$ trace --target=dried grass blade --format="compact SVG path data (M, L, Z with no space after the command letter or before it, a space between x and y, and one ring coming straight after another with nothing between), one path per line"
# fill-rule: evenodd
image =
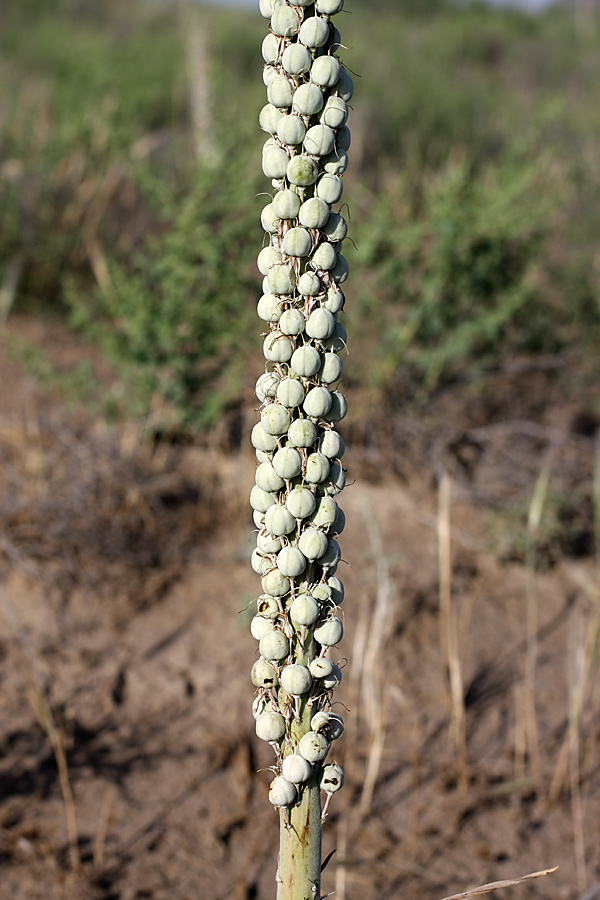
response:
M518 885L527 881L551 874L558 870L558 866L539 871L514 879L505 880L486 884L465 892L456 894L443 898L443 900L464 900L467 898L491 892L497 890Z

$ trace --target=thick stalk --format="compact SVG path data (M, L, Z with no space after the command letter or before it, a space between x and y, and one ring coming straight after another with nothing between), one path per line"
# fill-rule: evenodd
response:
M308 787L303 791L301 803L288 811L280 810L280 843L279 866L277 880L277 900L318 900L320 896L321 848L321 813L320 790L317 776L313 775ZM289 812L289 824L285 813Z

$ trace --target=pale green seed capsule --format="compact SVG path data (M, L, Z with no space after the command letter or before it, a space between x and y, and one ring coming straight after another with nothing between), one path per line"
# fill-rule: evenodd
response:
M288 295L293 294L296 284L295 275L292 268L285 264L276 264L270 268L267 275L269 291L275 294L282 295Z
M338 129L335 135L335 145L338 150L348 151L351 144L351 133L348 126L344 125Z
M283 37L290 37L297 33L299 29L300 21L298 15L293 8L283 6L276 9L271 18L271 28L274 34Z
M318 124L309 128L304 139L304 149L306 153L315 156L326 156L332 152L336 143L336 133L326 125Z
M330 675L324 677L322 680L323 685L326 689L331 690L335 689L342 681L342 673L338 666L334 665L332 672Z
M313 1L314 0L289 0L289 3L293 6L302 7L306 7L310 6Z
M310 377L318 372L321 364L321 356L316 348L307 344L296 349L292 355L290 363L293 371L302 377Z
M276 248L272 246L267 246L262 249L259 254L257 260L257 266L260 272L263 276L267 275L269 270L272 266L281 262L282 260L282 253Z
M294 93L292 107L295 112L303 116L312 116L318 114L321 110L324 104L323 92L319 86L315 84L307 83L299 86Z
M262 154L262 169L266 177L273 179L281 179L286 176L287 168L289 161L289 157L284 149L277 147L270 147Z
M347 334L346 330L342 324L338 322L335 327L334 331L331 336L323 343L326 349L333 352L339 352L347 347Z
M270 661L276 661L286 658L289 652L289 642L287 637L282 631L274 630L265 634L261 639L259 645L259 651L262 657ZM279 575L276 569L274 572Z
M312 57L308 49L300 43L294 43L287 46L282 55L282 65L285 71L292 75L298 75L309 71L312 63Z
M268 555L277 554L281 548L281 539L273 537L264 530L257 535L257 550L264 555ZM261 615L267 615L258 605L257 609ZM277 613L278 608L275 602L275 605L272 612ZM274 601L274 598L269 598L270 601ZM264 572L259 573L264 575Z
M303 531L298 542L298 547L306 558L311 561L317 560L326 552L328 545L328 537L320 530L310 526Z
M330 96L327 101L320 117L320 122L332 128L337 129L345 125L348 115L348 107L346 103L341 97L335 96Z
M330 470L330 462L322 453L316 452L309 455L307 459L305 477L309 483L318 484L323 482L328 478Z
M290 782L283 776L277 776L271 783L269 790L269 801L275 808L283 808L291 806L296 801L297 795L297 791L295 785Z
M343 8L344 4L344 0L315 0L315 8L318 13L322 15L326 15L330 16L339 13Z
M326 173L339 176L345 172L348 166L348 157L345 151L336 149L329 154L321 159L321 163L323 168Z
M317 163L311 158L303 154L292 157L287 166L287 178L290 183L303 187L313 184L316 180L319 172Z
M250 630L252 635L256 640L260 641L267 632L274 630L273 622L270 620L258 615L253 617L250 626Z
M338 175L326 173L319 180L316 186L316 196L331 205L337 203L341 198L343 191L343 183L341 179Z
M347 412L347 402L345 397L338 391L334 391L332 394L332 402L329 410L324 417L327 422L336 423L342 420L345 416Z
M316 16L304 20L300 28L299 35L300 41L306 46L312 49L318 48L324 46L328 40L330 28L329 24L326 20Z
M279 73L275 66L271 65L265 65L263 68L263 83L267 88L269 84L275 77L279 77Z
M311 82L323 88L331 88L340 80L341 72L341 67L340 63L335 57L328 55L324 55L314 60L310 72Z
M306 321L301 310L296 308L292 308L287 310L281 314L279 321L279 330L286 335L296 336L302 333L305 329Z
M278 331L273 331L265 337L263 344L263 352L266 359L273 362L286 362L291 359L294 349L293 345L288 336L285 335Z
M297 193L289 189L285 189L277 192L272 202L274 215L280 219L292 219L297 216L302 203Z
M346 478L345 473L341 466L336 463L332 463L330 469L328 481L324 488L326 493L333 496L340 492L344 489Z
M257 614L272 621L273 621L279 617L279 603L275 597L268 595L262 595L258 598L257 605Z
M258 529L262 528L264 524L265 514L256 510L253 510L253 520L255 525Z
M251 679L254 686L258 688L268 688L278 686L279 680L274 668L269 662L261 658L254 663L251 672Z
M322 382L326 384L331 384L337 382L342 377L343 367L342 361L340 359L336 354L329 352L324 354L322 363L319 375Z
M311 258L311 264L316 270L328 271L333 269L337 262L337 255L332 244L324 242L317 246Z
M254 425L251 434L251 441L253 446L257 449L266 452L273 452L277 446L277 440L274 436L267 433L259 422Z
M292 105L294 89L287 77L282 75L273 79L269 84L267 88L267 99L271 105L279 109L283 109L288 108Z
M275 492L284 487L284 481L278 476L270 461L262 464L256 469L255 476L256 484L262 489L268 492Z
M346 520L345 515L342 509L338 507L336 518L333 524L331 529L333 534L340 535L343 531L345 527Z
M319 711L311 720L311 729L316 732L324 734L329 741L337 740L342 736L344 729L343 719L338 714L325 711Z
M298 217L300 224L307 228L316 229L322 229L329 217L330 213L330 209L326 202L316 197L309 199L302 204L298 213Z
M257 312L259 316L263 321L274 324L279 321L282 313L279 297L269 292L262 295L257 304Z
M305 395L305 390L302 384L298 379L290 378L286 378L281 381L277 390L277 401L287 408L294 408L298 406L303 402Z
M335 284L328 288L325 301L322 305L335 315L337 313L342 310L345 302L344 294L337 284Z
M338 606L342 604L345 594L344 588L340 579L335 576L332 576L327 579L327 584L331 590L331 598L335 605Z
M277 557L277 566L281 574L289 578L295 578L302 574L306 568L306 559L302 552L296 547L287 546L283 548L279 553Z
M262 43L262 55L265 62L270 65L274 65L278 61L279 49L279 43L275 35L271 33L267 34Z
M250 500L251 507L258 512L266 513L275 502L273 495L264 491L256 485L251 489Z
M268 434L275 435L280 435L286 433L289 425L289 414L287 409L279 404L275 403L269 403L261 412L261 423L264 429Z
M259 122L260 128L268 133L273 134L277 133L277 125L283 114L282 110L275 107L269 103L264 106L259 115Z
M319 564L324 568L329 568L337 566L341 557L341 553L339 545L335 539L328 539L327 548L324 554L319 559Z
M267 531L274 536L283 536L292 532L296 526L296 520L289 511L283 504L277 504L273 503L266 511L264 524Z
M282 767L282 774L288 781L294 784L298 784L307 781L310 777L312 770L310 763L298 754L290 754L283 760Z
M334 663L326 657L320 657L310 662L309 669L313 678L320 679L330 677L334 670Z
M269 233L273 233L276 232L279 226L279 219L275 214L273 208L273 204L269 203L261 212L261 224L264 230Z
M332 313L325 308L321 307L316 309L311 313L306 321L306 332L309 337L318 340L324 340L331 336L334 330L336 323L335 319Z
M320 786L323 791L330 795L340 790L344 783L344 774L342 768L336 764L329 764L323 768L323 770L320 782Z
M317 430L315 424L308 419L301 418L293 421L289 427L287 436L290 443L293 447L307 448L312 446L317 436Z
M298 281L298 290L301 295L306 296L317 296L321 290L321 283L319 278L315 273L306 271L301 275ZM299 217L301 223L307 227L312 227L301 221L301 213Z
M267 372L259 377L256 383L256 396L262 404L267 398L272 399L276 397L276 390L280 380L277 375L271 372Z
M347 102L351 101L354 91L354 87L352 79L345 68L342 65L341 70L340 81L335 86L335 90L337 95Z
M315 599L309 594L299 594L294 600L290 608L290 615L292 622L297 625L302 626L311 626L316 622L319 616L319 606Z
M259 0L259 10L261 15L265 18L270 19L273 13L275 7L275 3L271 0ZM277 5L281 5L283 0L277 0Z
M301 117L293 114L283 116L278 122L276 131L279 139L282 143L291 146L299 145L304 139L306 132L306 127ZM293 218L293 216L287 216L281 218Z
M314 525L320 528L328 528L334 523L337 512L337 506L333 497L327 495L319 498L314 512L312 518ZM327 546L326 542L323 551L323 553Z
M332 213L329 217L327 223L323 227L323 231L330 241L335 242L343 241L347 234L347 224L345 219L338 213Z
M289 256L294 257L303 257L308 256L312 248L312 239L308 231L301 227L295 227L288 230L284 237L282 244L283 252Z
M316 505L316 500L314 495L309 489L301 487L296 487L291 491L286 499L286 506L296 519L303 519L309 517L314 512ZM301 468L301 459L300 461L300 470Z
M318 600L321 604L329 606L331 605L331 590L328 585L323 583L319 583L312 589L312 593L316 600Z
M270 461L270 457L269 453L259 450L255 450L255 455L256 459L259 464L265 462Z
M302 467L302 459L299 452L295 449L291 447L284 447L277 451L273 458L273 468L278 476L288 481L300 474Z
M334 616L329 616L322 624L315 628L314 635L316 640L323 646L335 646L343 638L343 625L340 619Z
M309 669L302 665L292 664L284 667L281 673L280 680L282 686L287 693L293 696L300 696L306 693L310 689L312 682L312 678Z
M338 284L345 282L348 276L349 270L349 266L345 257L341 253L337 255L336 263L331 270L331 274L335 282Z
M285 732L285 720L281 714L274 712L264 712L256 719L256 734L262 740L272 742L277 741L282 738Z
M252 551L251 558L251 567L256 573L262 576L273 567L272 561L265 555L261 553L256 549Z
M319 418L325 416L331 407L331 401L332 393L324 387L318 386L311 389L307 394L303 403L303 409L307 416L314 418Z
M329 743L324 736L316 732L309 731L300 740L298 746L299 754L312 763L316 763L322 761L326 757L329 747Z

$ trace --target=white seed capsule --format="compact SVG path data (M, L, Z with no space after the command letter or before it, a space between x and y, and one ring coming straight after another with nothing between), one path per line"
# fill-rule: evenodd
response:
M332 394L326 387L318 386L311 389L307 394L303 403L303 410L309 417L318 418L325 416L331 407L331 400Z
M333 245L327 242L323 242L317 246L311 258L311 264L316 269L326 271L333 269L337 261L337 255Z
M282 65L286 72L292 75L298 75L309 71L312 63L312 57L308 49L300 43L294 43L288 45L284 51L282 57Z
M324 734L329 741L338 739L342 736L344 729L343 719L337 714L325 711L319 711L311 720L311 730Z
M335 265L331 270L331 274L335 282L338 284L345 282L348 276L349 270L349 265L345 257L341 253L337 255L337 259Z
M299 754L309 762L314 763L322 761L326 757L329 747L329 743L324 736L316 732L308 731L300 740L298 746Z
M336 423L342 420L345 416L347 412L347 403L346 398L338 391L332 392L332 403L328 412L325 416L326 421L333 423Z
M286 658L289 652L289 642L287 636L282 632L277 630L273 630L268 632L260 639L259 646L260 655L267 660L272 661L276 661Z
M334 665L332 671L330 675L326 676L322 680L323 686L328 690L333 690L341 683L342 679L342 673L338 666Z
M352 79L345 68L342 65L341 70L340 81L335 86L336 94L344 100L344 101L349 102L352 98L354 90L354 87Z
M259 115L259 124L260 128L268 133L273 134L277 133L277 125L283 114L282 110L275 107L272 104L268 103L262 109Z
M341 465L332 462L330 470L328 481L324 488L326 493L333 496L340 492L344 488L346 479L345 473Z
M279 681L275 669L267 660L260 658L254 664L251 671L251 679L254 686L258 688L265 687L269 688L278 686Z
M319 559L326 551L328 546L328 538L322 531L314 527L309 527L303 531L298 542L299 548L307 559L311 561Z
M294 372L300 376L309 378L318 372L321 364L321 356L316 348L307 344L296 349L292 355L290 364Z
M292 219L297 216L302 203L297 193L289 189L285 189L277 192L272 202L274 214L280 219Z
M255 456L258 463L260 464L264 462L270 461L270 454L263 451L257 449L255 452Z
M279 76L279 71L274 67L276 66L268 64L263 67L263 83L267 88L269 84L274 78Z
M279 538L273 537L264 530L257 535L257 548L258 552L264 555L274 554L278 553L281 548L281 542ZM259 609L260 615L266 615L263 611ZM273 611L275 614L278 608L275 603L275 608ZM272 600L275 598L270 598L268 599Z
M262 295L257 305L257 313L262 320L274 325L279 319L282 312L280 304L280 298L276 295L269 292Z
M295 447L307 448L312 446L317 436L317 429L313 422L308 419L301 418L293 421L289 427L287 436L291 445Z
M285 264L279 264L271 267L267 275L269 291L275 294L282 295L288 295L293 294L296 282L294 273L292 268Z
M255 525L259 530L264 526L265 513L257 511L258 510L253 510L253 520Z
M308 256L312 248L312 239L308 231L301 227L295 227L288 230L283 238L282 247L284 253L292 257L303 257Z
M260 641L265 634L274 630L273 622L270 620L256 614L251 621L250 628L251 634L256 640Z
M276 128L276 132L280 141L285 145L294 146L301 144L304 139L306 132L306 127L301 117L296 114L285 115L279 119Z
M345 219L338 213L332 213L322 230L329 240L333 242L343 241L347 234L347 224Z
M269 203L261 212L261 225L265 231L271 234L278 230L279 220L275 215L273 208L273 204Z
M297 795L297 791L295 785L290 782L283 776L277 776L271 783L269 790L269 801L275 808L283 808L291 806L295 802Z
M334 15L342 10L344 5L344 0L315 0L315 8L317 12L323 15Z
M319 616L319 606L316 600L309 594L299 594L294 600L290 608L290 616L293 623L300 626L309 626L314 624L317 620Z
M275 35L271 33L267 34L262 43L262 55L265 62L270 65L277 63L279 50L279 43Z
M286 506L296 519L303 519L311 516L315 509L316 505L316 500L314 494L308 489L299 486L293 489L288 495L286 499ZM301 459L300 461L300 470L301 468Z
M319 657L310 662L309 669L313 678L321 679L332 676L334 665L332 661L326 657Z
M251 434L251 441L253 446L257 449L266 452L273 452L277 446L277 442L276 438L265 431L260 422L257 422L253 428Z
M277 451L273 458L273 468L277 475L288 481L300 474L302 467L302 460L299 452L295 449L291 447L284 447Z
M292 107L294 111L301 115L310 117L319 113L324 105L323 93L319 86L315 84L307 83L299 86L294 93Z
M281 684L285 691L293 696L300 696L305 693L310 689L312 682L312 678L309 669L302 665L293 664L285 666L281 672L280 680Z
M347 332L343 325L337 322L334 331L329 339L324 342L325 349L335 352L339 352L347 347Z
M296 336L304 331L306 321L301 310L296 308L292 308L287 310L281 314L279 321L279 330L287 335Z
M302 574L306 568L306 559L302 552L296 547L288 547L283 548L279 553L277 557L277 566L281 574L289 578L295 578Z
M327 579L327 584L331 590L331 598L335 605L337 606L341 605L345 595L344 587L340 579L335 576L332 576Z
M260 402L264 403L267 398L273 399L276 395L276 390L279 383L279 379L278 376L271 372L266 372L257 379L256 386L256 395Z
M282 5L283 0L259 0L259 10L261 15L266 18L270 19L272 15L274 10L277 6Z
M251 556L251 567L256 573L262 576L273 567L273 564L269 557L258 551L258 549L253 549Z
M265 337L263 344L263 352L266 359L273 362L286 362L291 359L294 349L293 345L289 337L278 331L273 331Z
M281 381L277 389L277 401L287 408L294 408L298 406L302 403L305 396L305 391L304 387L299 379L291 378L286 378Z
M326 384L331 384L340 380L342 376L343 368L342 362L336 354L329 352L324 355L319 375L322 382Z
M262 595L258 598L257 605L257 613L258 615L270 620L274 620L278 618L280 613L279 610L279 604L276 598L269 595Z
M315 156L326 156L332 152L336 143L336 135L334 131L326 125L318 124L309 128L304 139L304 149L306 153Z
M270 268L274 265L282 262L282 252L273 246L267 246L262 249L259 254L257 260L257 266L260 272L263 276L267 275Z
M325 105L320 117L320 121L331 128L337 129L345 125L348 115L348 107L346 103L341 97L335 96L330 96Z
M319 278L315 273L306 271L302 274L298 281L298 292L304 296L317 296L321 290L321 283ZM300 222L306 227L314 227L302 221L302 214L300 211L299 218ZM303 204L302 210L306 204Z
M290 107L292 103L294 90L291 83L285 76L281 75L272 80L267 87L267 98L270 104L276 108L283 109Z
M252 705L252 709L253 715L256 721L267 709L267 699L263 696L260 695L255 698Z
M319 528L328 528L334 523L337 512L337 505L333 497L326 495L319 498L314 512L311 519L314 525ZM325 553L326 544L323 551Z
M293 157L288 163L286 173L288 181L293 184L303 187L309 186L315 182L319 174L318 164L310 157L304 154L300 154Z
M300 24L298 15L294 9L287 6L283 6L274 10L271 20L271 28L274 34L283 37L290 37L297 33Z
M289 413L284 407L277 403L269 403L261 412L261 423L264 429L268 434L275 435L281 435L286 432L289 424Z
M332 526L332 533L338 535L342 533L345 527L346 520L345 515L342 509L338 506L336 518Z
M282 715L275 712L271 711L262 713L256 720L256 734L262 740L272 742L277 741L285 734L285 721Z
M325 552L319 559L319 564L325 568L329 568L337 565L341 557L341 553L339 545L336 541L330 538Z
M344 783L344 774L342 768L336 764L328 764L323 769L320 784L321 789L325 792L330 795L341 789Z
M277 504L273 503L268 509L265 515L265 528L272 535L281 537L293 531L296 525L296 520L289 511L283 504Z
M273 179L283 179L286 175L289 158L285 150L278 147L270 147L262 154L262 169L266 177Z
M307 481L314 484L318 484L323 482L328 478L330 470L330 462L322 453L316 452L309 455L307 459L305 477Z
M331 589L325 583L320 583L315 585L312 591L313 596L323 605L330 606L331 596Z
M301 756L297 754L290 754L283 760L282 767L282 774L288 781L294 784L298 784L307 781L310 777L312 769L310 763Z
M273 495L261 489L255 485L252 489L250 495L250 503L253 509L265 514L267 511L275 502Z
M325 301L322 305L330 311L334 315L343 309L345 298L343 292L336 283L328 288Z
M341 73L341 64L335 57L328 55L324 55L314 60L310 72L311 82L324 88L329 88L335 86L340 79Z
M300 208L298 215L299 223L307 228L316 229L322 229L329 217L330 213L329 207L326 202L316 197L313 197L304 202Z
M321 47L325 45L328 39L330 30L328 22L324 19L317 16L314 16L304 20L300 28L299 35L300 41L306 46L312 49Z
M334 330L336 323L334 316L330 311L322 307L316 309L311 313L306 321L306 332L308 336L317 340L324 340L331 336Z
M326 173L339 176L345 173L348 166L348 157L344 150L336 150L321 159L322 166Z
M341 179L338 175L326 173L319 180L315 188L316 196L331 205L337 203L341 198L343 191L343 183Z
M316 640L323 646L334 646L343 638L343 625L340 619L334 616L330 616L320 625L315 630L314 635Z

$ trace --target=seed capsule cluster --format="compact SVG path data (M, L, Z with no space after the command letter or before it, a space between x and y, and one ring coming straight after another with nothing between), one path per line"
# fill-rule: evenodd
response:
M344 442L334 427L346 414L346 398L338 389L343 369L340 355L346 349L346 331L337 318L345 303L341 286L348 276L348 265L340 250L348 228L344 217L332 209L341 199L351 137L346 122L354 85L335 53L342 44L330 17L342 10L344 0L260 0L260 12L271 24L262 46L267 103L258 116L260 127L269 134L262 153L262 169L273 185L272 199L262 211L261 222L269 240L258 255L258 268L264 279L257 315L269 326L262 345L267 369L255 385L261 407L260 420L251 432L258 463L251 499L258 536L250 564L261 577L261 593L250 631L258 642L260 656L252 668L252 681L258 691L254 706L257 736L273 745L277 759L269 799L275 807L288 808L299 802L305 784L318 783L330 798L343 784L343 771L335 763L325 764L330 745L344 731L341 718L331 712L331 696L343 675L328 654L341 640L344 626L338 613L345 589L335 573L341 556L337 540L346 519L335 498L345 485Z

